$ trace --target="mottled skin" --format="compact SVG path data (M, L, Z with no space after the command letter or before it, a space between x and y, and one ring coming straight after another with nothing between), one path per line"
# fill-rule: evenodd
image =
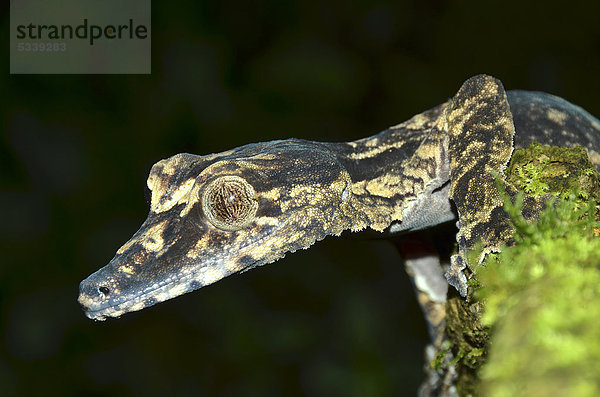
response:
M101 320L144 308L213 283L231 274L276 261L287 253L306 248L329 235L338 235L345 230L359 231L369 227L375 230L395 232L424 229L459 217L459 254L454 257L446 278L461 294L466 295L466 251L478 246L481 250L480 258L511 240L511 231L493 178L506 166L513 150L533 142L559 146L583 145L596 167L600 168L600 122L578 107L549 94L519 91L506 93L498 80L483 75L470 78L451 100L374 136L348 143L323 143L294 139L251 144L222 153L203 156L181 153L154 165L147 180L151 193L150 214L138 231L117 253L108 265L94 273L81 283L79 300L89 318ZM528 208L533 215L539 203L530 200ZM511 185L503 183L509 194L515 192Z

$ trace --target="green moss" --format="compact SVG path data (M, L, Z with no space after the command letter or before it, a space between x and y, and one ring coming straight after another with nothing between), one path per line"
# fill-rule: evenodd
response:
M527 149L515 151L506 172L508 181L522 192L513 204L507 196L505 208L511 216L515 229L516 245L496 254L488 254L483 266L477 266L469 282L469 295L465 300L450 290L446 306L448 336L451 343L446 347L454 353L457 375L456 387L459 395L518 396L585 396L600 395L600 241L600 207L593 203L600 201L600 178L583 149L552 148L534 144ZM522 215L523 193L538 198L539 209L545 201L546 208L533 223L524 219ZM436 367L443 366L441 355Z
M449 340L445 340L442 345L436 356L430 363L430 367L439 372L446 364L446 357L448 353L452 350L452 344ZM449 364L454 364L453 362Z
M478 277L483 287L477 291L477 297L486 304L482 322L493 329L489 360L481 372L482 394L495 397L514 396L600 396L600 243L594 233L600 227L593 217L596 207L592 201L583 207L572 195L570 200L559 200L544 210L536 224L528 224L521 216L520 199L515 205L507 203L507 210L513 217L518 245L503 250L500 254L486 261L486 266L479 269Z
M506 209L511 216L515 227L517 245L503 250L500 254L488 255L484 264L469 282L470 294L466 300L450 295L447 305L448 332L458 371L457 389L459 395L528 396L600 395L600 325L596 325L600 312L600 242L593 233L599 234L600 208L593 203L600 198L600 178L590 162L585 150L550 147L533 144L529 148L515 151L506 172L508 182L524 193L551 202L534 223L530 223L521 216L523 195L518 196L515 205L506 197Z
M479 379L478 370L486 362L488 341L489 341L488 330L482 323L483 304L469 297L465 300L452 290L449 295L446 306L447 322L446 332L452 342L451 349L455 358L449 365L455 365L458 377L456 384L457 390L460 396L478 395Z
M585 200L592 199L600 202L600 177L595 171L584 149L579 146L572 148L549 147L534 143L528 148L515 151L506 170L507 181L519 190L536 197L549 193L559 197L566 198L573 194L577 197Z

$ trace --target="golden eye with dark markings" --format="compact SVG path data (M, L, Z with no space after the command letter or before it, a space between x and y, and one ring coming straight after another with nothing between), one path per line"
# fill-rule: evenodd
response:
M211 223L215 226L221 229L230 231L237 230L249 224L254 218L258 207L258 203L255 196L255 190L247 181L240 177L236 176L222 176L209 183L202 195L202 208Z

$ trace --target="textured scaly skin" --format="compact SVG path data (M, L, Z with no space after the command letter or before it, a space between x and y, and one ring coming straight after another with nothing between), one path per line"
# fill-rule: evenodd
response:
M511 230L492 176L504 170L513 150L533 142L559 146L583 145L596 167L600 168L600 123L581 108L548 94L517 91L506 94L499 80L481 75L467 80L452 100L371 137L348 143L323 143L294 139L251 144L218 154L205 155L179 154L159 162L152 167L147 184L152 193L148 218L132 238L119 249L111 262L81 283L79 301L89 318L101 320L144 308L213 283L231 274L276 261L287 253L306 248L329 235L338 235L347 230L358 231L369 228L379 231L399 232L426 228L458 218L460 227L457 237L459 252L447 274L448 281L465 296L466 292L466 252L481 242L481 257L511 241ZM506 190L511 193L512 186L504 183ZM209 204L206 197L217 197Z

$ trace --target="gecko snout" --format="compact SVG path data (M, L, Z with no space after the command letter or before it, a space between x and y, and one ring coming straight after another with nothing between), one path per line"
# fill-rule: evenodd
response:
M78 301L84 310L89 310L102 305L102 304L108 300L111 292L111 289L107 286L93 281L85 280L80 283L79 288L79 294Z

